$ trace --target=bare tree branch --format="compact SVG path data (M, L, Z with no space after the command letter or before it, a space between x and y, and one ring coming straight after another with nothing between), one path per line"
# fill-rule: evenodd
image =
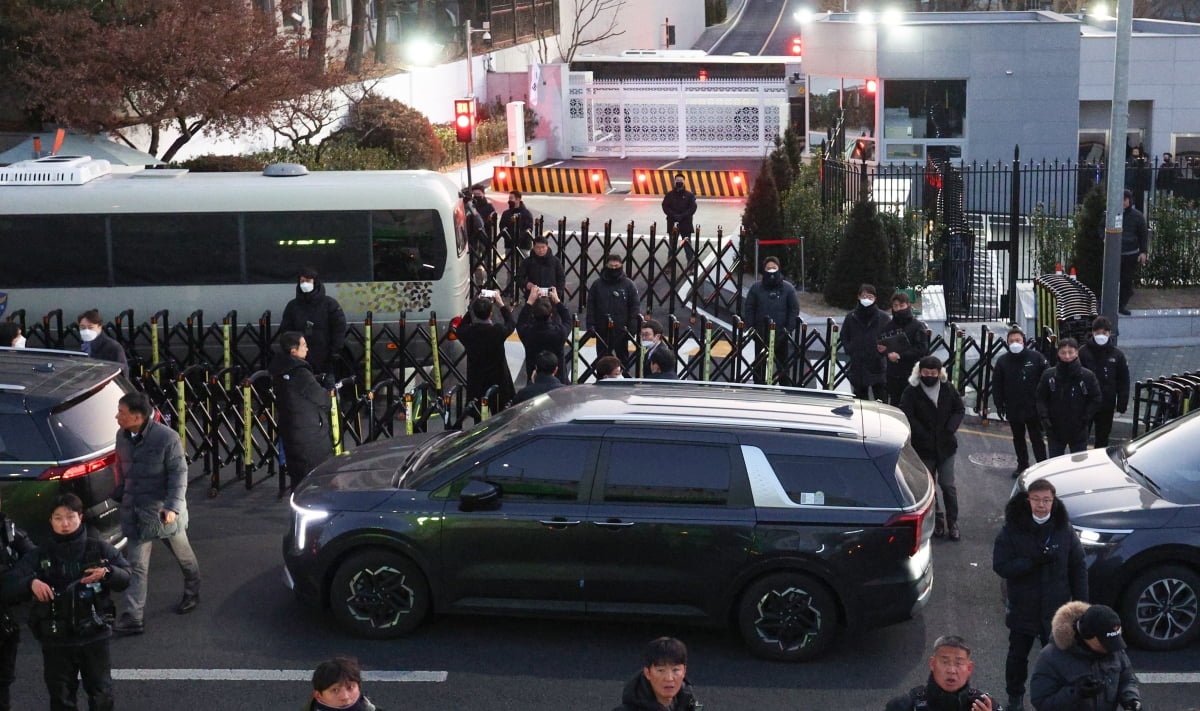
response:
M619 10L625 5L626 0L573 0L573 21L567 45L564 49L561 33L556 41L563 61L571 62L579 48L601 42L624 34L625 30L617 30Z

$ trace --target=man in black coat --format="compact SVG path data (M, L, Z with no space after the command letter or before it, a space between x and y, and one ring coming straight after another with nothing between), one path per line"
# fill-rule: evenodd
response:
M572 321L566 306L561 302L556 287L551 287L547 296L538 296L536 291L531 291L526 298L526 305L520 312L517 319L516 330L525 350L525 373L527 378L531 378L534 371L536 358L541 352L550 352L556 356L556 368L560 382L567 384L564 354L564 344L571 333Z
M526 251L530 249L535 227L535 220L528 208L524 206L521 191L514 190L509 193L508 202L508 207L501 216L498 225L499 235L503 237L506 251L510 252L517 247Z
M647 319L642 323L639 333L640 350L642 354L641 369L635 373L638 377L645 378L652 374L652 362L656 358L655 354L660 352L670 354L669 358L658 356L659 360L660 372L664 374L661 379L674 378L676 358L674 353L663 339L664 329L661 323L655 319Z
M877 348L880 337L890 320L888 316L876 306L876 290L873 285L864 283L859 288L859 305L844 318L840 334L841 341L848 358L847 377L856 398L887 401L886 382L886 358Z
M489 403L493 412L498 412L509 404L516 395L505 351L505 341L517 327L510 308L506 306L500 294L496 293L491 297L479 297L474 301L457 328L457 337L464 347L467 365L467 398L473 401L483 397L493 385L499 388L497 397ZM493 302L499 307L504 324L493 323Z
M650 642L643 653L643 669L625 684L622 695L622 703L612 711L694 711L701 707L696 699L693 687L686 677L688 660L686 647L680 640L669 637L660 637Z
M1102 392L1098 381L1094 374L1079 363L1077 342L1070 337L1059 341L1057 347L1058 364L1044 371L1037 390L1037 409L1047 435L1049 457L1061 456L1068 448L1073 453L1086 451L1088 428L1102 401Z
M929 662L930 674L926 683L890 700L884 711L994 711L993 701L987 694L971 686L970 677L974 670L974 663L971 659L971 650L963 638L955 635L944 635L935 640L934 653Z
M316 381L312 367L305 358L308 349L305 337L300 332L288 331L279 336L280 352L271 360L269 368L277 406L279 434L282 440L290 486L294 489L307 474L332 455L331 416L332 401L329 390Z
M755 332L756 361L760 364L755 374L756 382L765 383L766 350L769 342L771 323L775 326L774 366L780 382L785 385L791 383L787 373L788 349L788 335L794 331L799 319L799 300L794 286L782 276L780 258L769 256L763 259L761 279L753 284L749 289L744 303L745 321Z
M1112 343L1112 322L1102 315L1093 320L1091 341L1079 348L1079 360L1083 368L1091 370L1098 380L1102 394L1102 402L1093 419L1094 431L1094 447L1101 449L1108 446L1115 413L1126 413L1130 392L1130 373L1125 354Z
M626 275L624 269L624 258L621 254L611 253L605 256L604 266L599 277L593 281L589 287L586 308L586 325L597 337L596 348L597 356L614 355L624 363L629 359L628 343L631 335L639 326L641 318L639 311L640 299L636 286ZM611 320L611 333L608 327Z
M1042 427L1036 404L1036 392L1042 375L1048 366L1045 358L1037 350L1025 347L1025 334L1020 327L1015 325L1007 332L1007 351L998 358L993 370L992 389L997 414L1009 422L1018 466L1013 473L1014 479L1029 466L1029 452L1025 440L1027 431L1035 459L1039 462L1046 459L1047 453Z
M103 333L103 320L98 310L91 309L80 314L77 318L77 323L82 343L81 349L93 359L104 360L119 364L124 375L129 376L129 368L127 358L123 347L114 339Z
M535 358L536 367L531 381L517 393L513 401L514 405L542 394L563 386L556 376L559 358L549 351L541 351Z
M673 189L665 195L661 205L666 218L667 235L671 235L673 230L678 230L679 237L689 237L694 233L693 217L697 209L696 195L685 188L685 177L681 174L676 174L673 179Z
M910 425L912 446L932 474L943 495L938 507L945 509L936 513L933 537L948 536L953 542L961 539L957 521L959 509L957 499L954 465L957 446L956 432L965 417L965 405L957 390L949 383L941 361L935 356L925 356L914 367L908 386L902 394L899 407L906 415Z
M295 331L304 336L308 349L306 359L316 374L326 377L326 385L332 385L331 379L334 375L334 359L340 352L344 343L346 328L345 314L336 299L328 296L316 270L307 266L299 272L295 298L286 305L280 323L280 332Z
M1022 711L1028 667L1028 656L1036 637L1043 647L1050 641L1052 617L1060 607L1071 600L1088 600L1087 570L1082 546L1070 522L1065 506L1057 499L1055 487L1048 480L1040 479L1030 483L1028 492L1019 492L1007 503L1004 524L994 541L993 570L1005 581L1007 612L1005 623L1009 630L1009 645L1006 666L1007 711Z
M886 357L886 381L889 404L898 405L917 361L929 353L929 338L927 326L914 316L910 300L906 292L898 291L891 298L892 318L883 330L877 350Z
M0 711L11 711L10 688L15 678L16 659L20 640L19 626L8 605L0 599ZM0 513L0 580L4 579L15 567L20 560L34 551L36 547L25 531L18 526L3 513Z
M549 247L549 233L534 238L531 254L522 261L515 281L522 287L521 297L525 297L531 292L536 295L539 288L555 288L560 299L566 298L565 281L565 271L560 259L556 257Z
M1036 711L1115 711L1119 708L1128 711L1139 711L1141 707L1139 683L1125 650L1126 646L1121 634L1121 620L1115 611L1105 605L1092 605L1078 600L1064 604L1055 614L1052 623L1053 643L1043 648L1035 663L1030 685L1030 697Z
M1138 265L1148 264L1148 254L1149 242L1147 222L1142 212L1132 204L1134 194L1129 190L1125 190L1123 203L1124 207L1122 228L1121 256L1119 281L1120 285L1118 302L1120 315L1132 315L1127 306L1134 292L1134 282Z

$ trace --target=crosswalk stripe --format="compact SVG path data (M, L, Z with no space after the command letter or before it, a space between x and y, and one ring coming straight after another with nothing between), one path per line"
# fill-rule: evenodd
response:
M276 670L268 669L138 669L112 669L112 676L114 680L133 681L270 681L288 682L311 681L313 670L291 669ZM445 682L449 673L445 671L415 671L378 670L362 672L363 682Z

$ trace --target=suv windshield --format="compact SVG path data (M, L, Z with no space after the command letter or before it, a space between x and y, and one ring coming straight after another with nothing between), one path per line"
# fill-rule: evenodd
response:
M418 453L419 470L406 473L400 483L402 487L416 490L450 466L464 458L483 450L523 429L520 425L513 425L513 421L518 419L520 413L528 409L520 406L510 408L502 413L487 420L468 431L437 438L429 443L428 450Z
M1200 418L1193 415L1154 431L1132 442L1125 447L1127 465L1145 478L1149 479L1164 499L1179 504L1200 504L1200 460L1196 456L1195 440L1200 429Z

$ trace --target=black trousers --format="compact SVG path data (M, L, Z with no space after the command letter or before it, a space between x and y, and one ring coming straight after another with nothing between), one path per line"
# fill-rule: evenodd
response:
M89 711L112 711L114 704L113 688L108 638L77 646L43 646L44 678L49 696L51 711L73 711L78 709L76 698L80 677L87 697Z
M1093 420L1094 432L1094 444L1095 448L1100 449L1107 447L1109 443L1115 412L1115 404L1106 404L1098 410Z
M854 397L864 400L873 400L886 403L889 398L885 383L877 383L870 385L861 384L859 385L852 385L852 390Z
M887 403L898 407L903 393L908 384L907 378L889 378L886 382L888 398Z
M1033 451L1035 461L1040 462L1047 458L1047 451L1041 424L1036 418L1027 422L1010 420L1010 425L1012 432L1012 439L1019 469L1026 469L1029 465L1029 455L1025 440L1027 432Z
M1010 629L1009 638L1009 644L1005 670L1006 692L1009 696L1019 696L1025 693L1028 674L1028 658L1035 639L1039 639L1043 648L1049 641L1049 636L1044 632L1038 635L1034 635Z
M15 667L20 638L19 628L14 625L9 634L4 634L0 639L0 711L11 711L10 688L15 679ZM9 615L11 620L11 613L4 611L0 614Z
M1122 254L1120 260L1119 295L1119 308L1125 310L1133 294L1134 290L1134 283L1138 262L1139 254Z
M1047 447L1049 457L1055 457L1064 454L1068 449L1072 453L1078 453L1087 451L1087 434L1085 429L1084 434L1078 438L1070 441L1064 441L1060 440L1052 433L1047 433Z

